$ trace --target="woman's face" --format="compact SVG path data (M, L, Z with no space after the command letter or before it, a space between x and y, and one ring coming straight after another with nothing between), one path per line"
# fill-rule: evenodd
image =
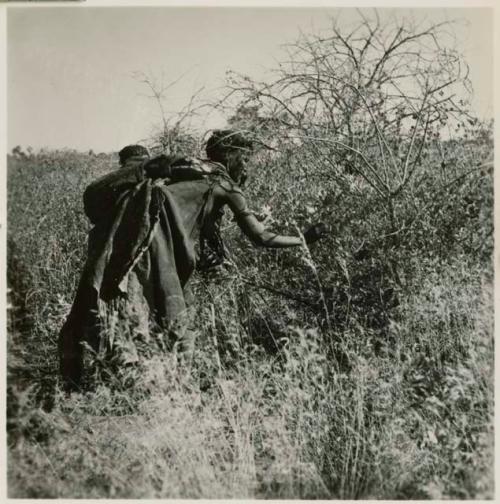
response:
M243 186L247 178L247 174L246 165L249 160L251 155L250 151L246 150L236 150L228 152L227 157L227 161L226 165L228 172L233 180L239 185Z

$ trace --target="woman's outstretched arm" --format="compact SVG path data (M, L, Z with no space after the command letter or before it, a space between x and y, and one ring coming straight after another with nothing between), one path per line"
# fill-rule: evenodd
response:
M284 248L298 246L302 244L302 239L297 236L287 236L272 232L266 229L264 225L258 220L248 208L243 194L237 186L234 186L230 189L218 186L214 191L214 197L218 200L219 204L227 204L233 213L239 226L243 232L256 246L260 246L268 248ZM324 233L324 226L315 225L305 233L306 242L311 243L322 237Z

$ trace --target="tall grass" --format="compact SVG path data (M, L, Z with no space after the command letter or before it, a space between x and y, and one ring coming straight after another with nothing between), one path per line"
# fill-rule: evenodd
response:
M311 218L310 203L317 205L315 213L339 226L327 241L312 248L309 256L302 251L253 251L228 218L224 229L231 251L232 265L215 280L195 277L198 337L193 366L188 370L154 338L150 343L131 341L140 360L134 365L103 369L85 391L67 396L60 390L56 369L56 336L69 308L85 253L87 225L80 200L84 186L94 177L110 168L113 161L64 151L9 161L9 283L12 289L8 347L8 476L10 497L247 498L493 498L493 385L492 294L490 265L457 246L445 258L430 254L407 253L403 269L412 273L399 284L390 283L377 253L356 260L352 254L367 223L361 215L371 200L353 206L353 195L346 193L329 205L313 195L335 189L311 175L307 185L279 158L261 160L271 171L257 172L249 191L256 212L267 212L267 225L278 223L291 231Z

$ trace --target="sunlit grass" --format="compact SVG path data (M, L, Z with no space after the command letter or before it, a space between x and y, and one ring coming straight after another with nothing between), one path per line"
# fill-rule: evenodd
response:
M397 290L397 304L382 304L373 296L386 286L373 258L355 264L345 243L355 239L356 223L348 223L353 233L336 236L312 249L305 266L302 251L254 252L240 237L230 218L224 223L234 265L216 282L194 278L199 336L192 369L188 370L158 344L136 342L139 360L135 365L105 369L91 376L86 391L68 396L61 391L57 376L56 337L69 309L85 254L87 225L80 200L84 186L113 161L68 153L48 153L42 158L9 161L9 241L10 327L8 345L8 476L10 497L81 498L209 498L491 498L493 494L493 363L491 271L473 257L458 253L438 262L422 256L400 257L405 269L412 272L411 281ZM261 286L274 281L280 289L303 297L309 305L246 283L248 277ZM274 205L272 217L287 226L287 199ZM257 207L262 201L259 191L266 181L257 177L251 195ZM357 276L366 271L363 283Z

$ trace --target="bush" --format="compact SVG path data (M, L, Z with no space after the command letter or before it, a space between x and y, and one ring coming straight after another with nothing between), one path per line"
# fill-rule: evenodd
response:
M337 232L310 251L253 251L228 221L226 231L234 265L215 283L197 277L199 340L191 373L179 367L175 357L160 347L137 345L139 360L137 365L108 370L106 381L96 382L87 392L65 396L59 390L56 378L55 337L68 311L84 255L86 225L79 198L86 183L110 166L82 156L69 159L54 153L52 163L12 160L9 168L9 276L13 306L9 334L9 495L15 497L120 497L410 498L467 498L491 496L492 486L490 441L492 433L493 356L490 263L483 264L466 247L444 256L431 252L395 257L414 268L409 282L406 278L384 302L380 289L394 284L384 276L387 266L382 249L357 250L360 236L369 229L360 217L377 219L368 213L369 198L349 201L345 194L315 211L317 215L340 215ZM328 190L320 171L305 186L290 167L299 160L291 156L262 159L249 191L256 210L267 212L267 221L279 223L293 233L295 224L288 217L293 209L299 227L311 218L314 189ZM277 190L270 205L264 189ZM465 225L476 225L477 213Z

